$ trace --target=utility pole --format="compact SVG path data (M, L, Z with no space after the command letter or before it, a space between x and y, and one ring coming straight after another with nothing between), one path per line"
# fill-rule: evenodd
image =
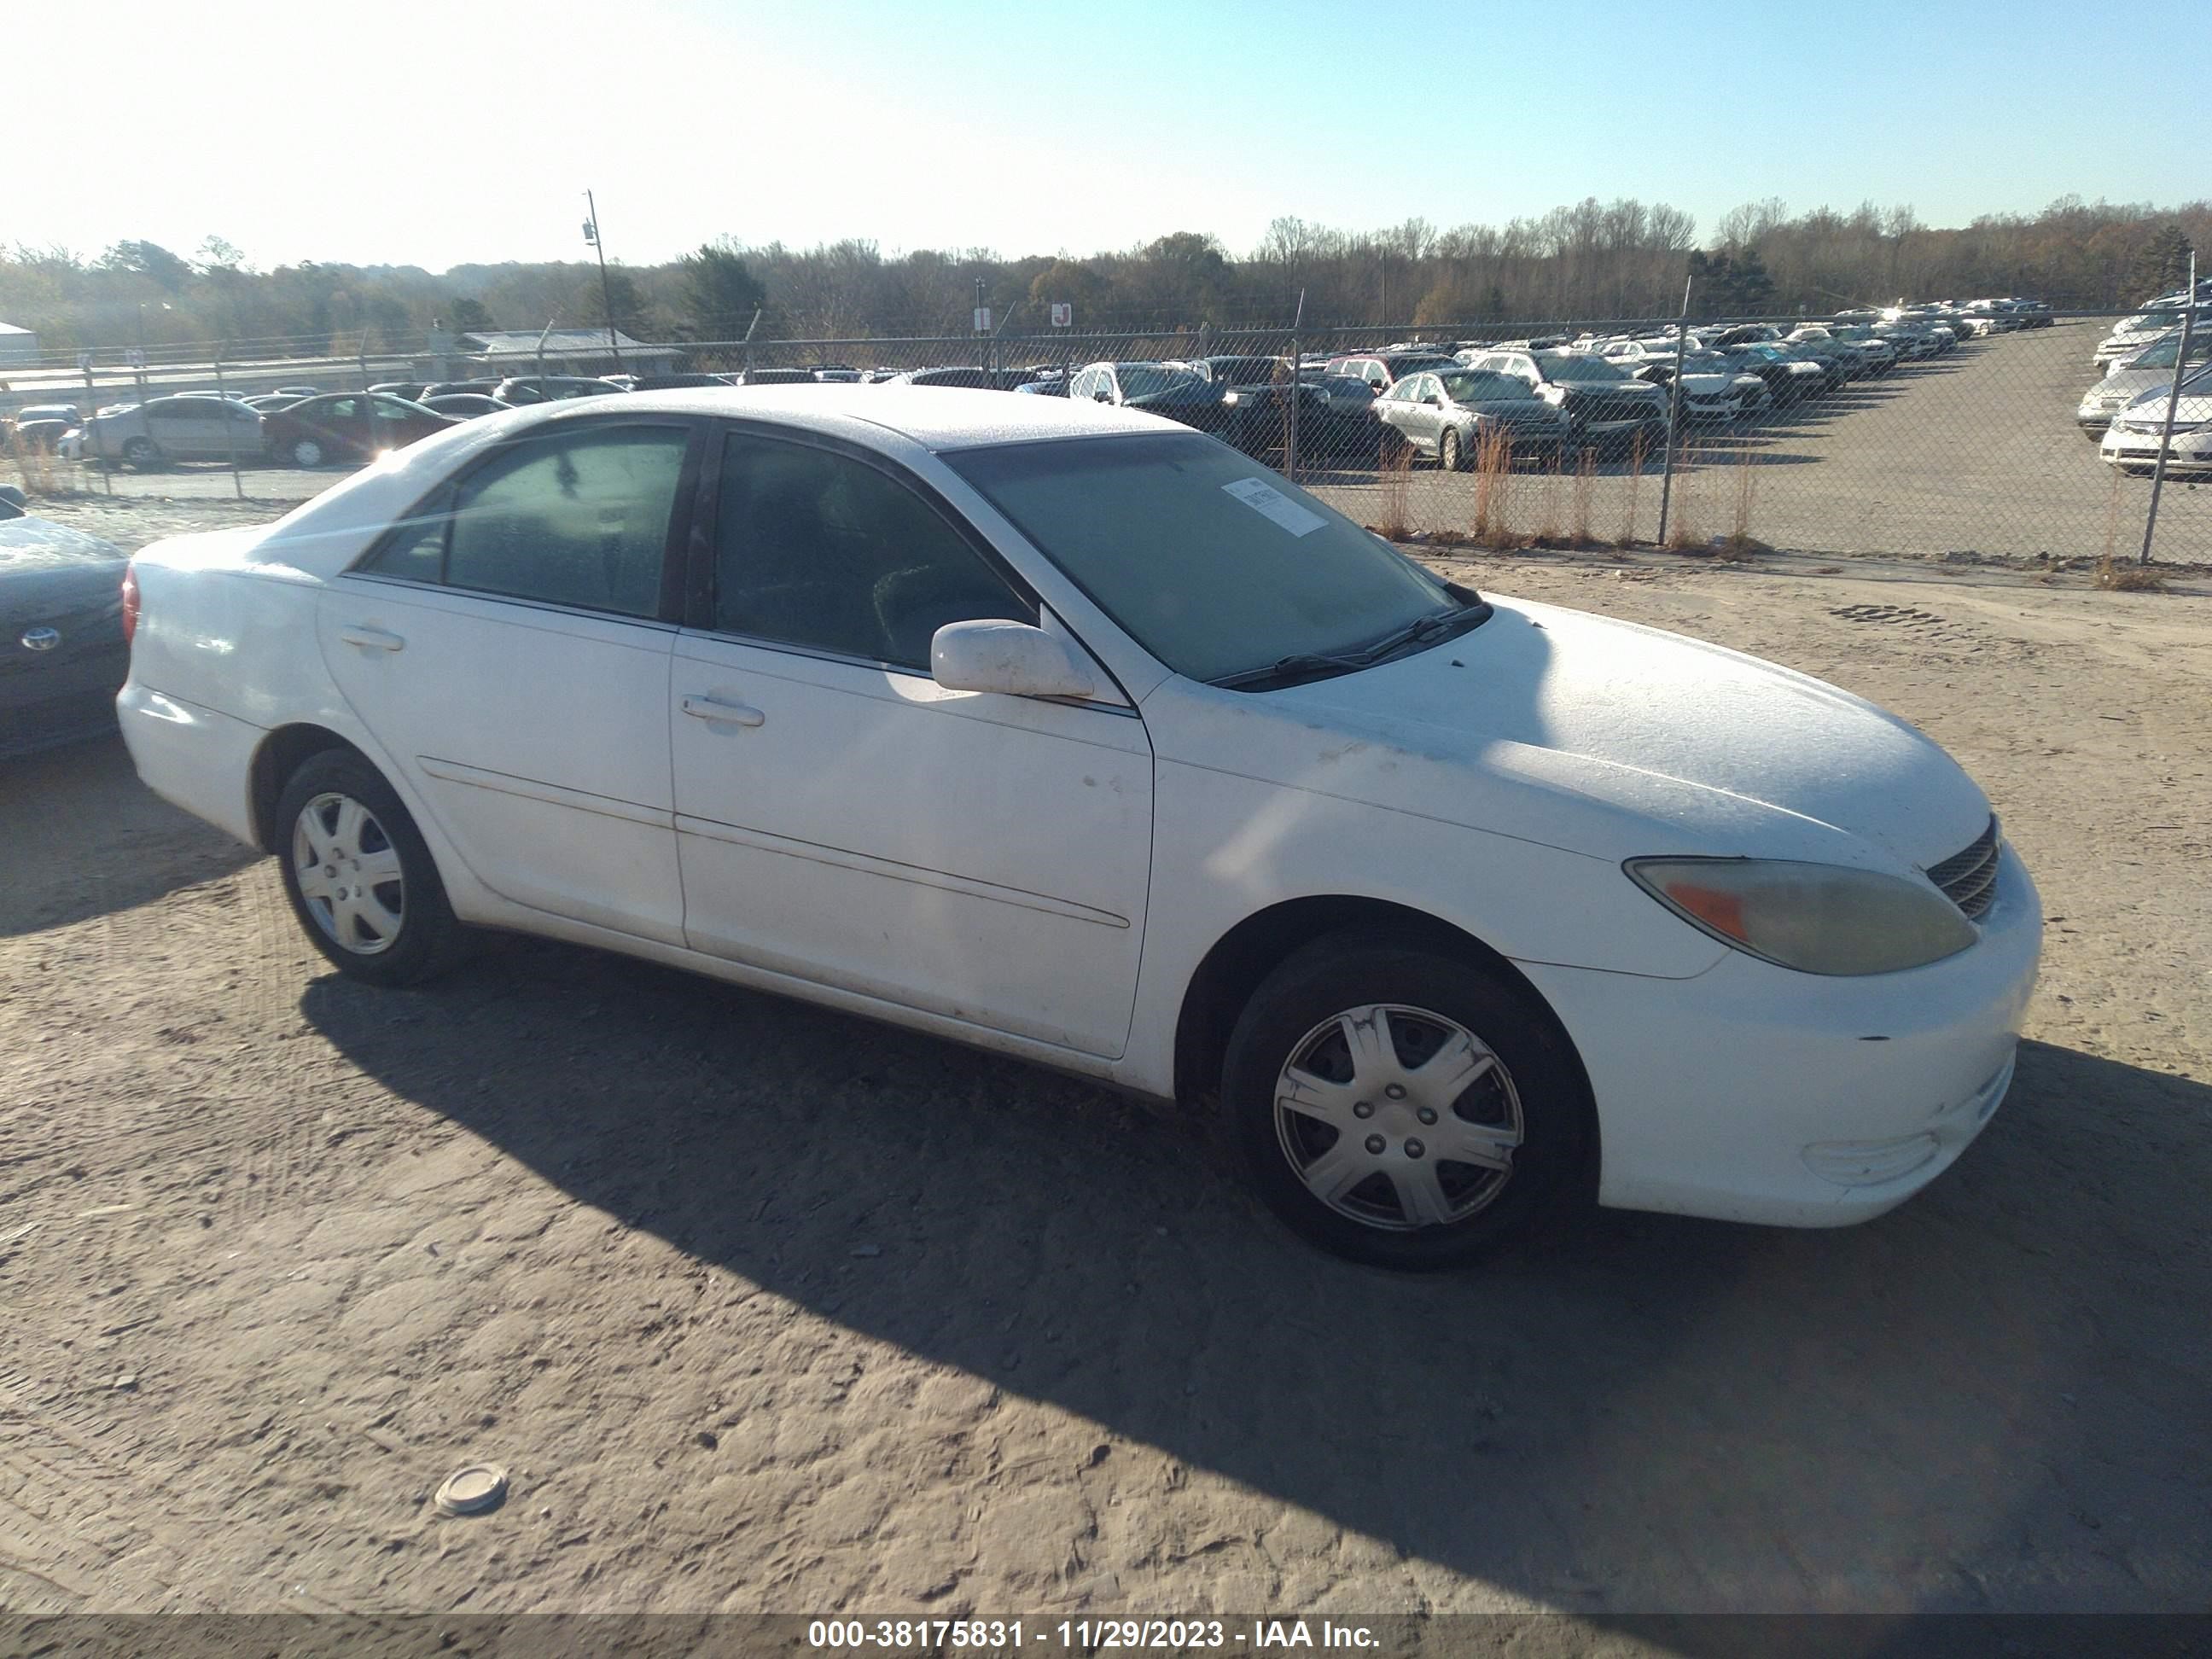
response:
M588 216L584 227L586 239L597 251L602 287L603 302L611 354L617 374L624 371L619 349L603 241L599 234L592 192L586 191Z

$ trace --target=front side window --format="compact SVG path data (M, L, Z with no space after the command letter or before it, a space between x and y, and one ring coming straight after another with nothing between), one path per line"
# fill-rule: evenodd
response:
M1458 608L1441 583L1340 513L1230 448L1195 433L1069 439L952 452L943 458L1156 659L1175 672L1201 681L1238 676L1304 653L1341 653L1364 647L1426 616Z
M383 574L441 582L458 589L646 618L658 614L669 527L690 438L684 428L623 426L573 430L516 442L461 479L386 538L362 568Z
M1036 623L1036 609L1018 597L983 557L932 505L912 489L858 459L809 446L738 434L726 440L717 516L713 626L718 631L891 665L927 675L934 631L949 623L989 618Z

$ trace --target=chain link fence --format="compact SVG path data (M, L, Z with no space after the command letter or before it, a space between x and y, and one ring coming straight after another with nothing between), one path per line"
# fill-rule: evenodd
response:
M2181 349L2179 313L2057 313L2022 307L1976 322L1766 317L1690 323L1650 319L1564 319L1500 325L1219 329L1206 324L1109 332L1065 329L921 337L621 343L624 369L641 383L846 381L989 386L1013 395L1081 398L1152 410L1222 438L1389 537L1449 544L1642 547L2075 564L2143 552L2158 450L2168 452L2151 554L2162 563L2212 564L2212 325L2196 324L2181 395L2169 395ZM156 471L166 490L192 472L227 474L228 494L299 500L338 474L289 468L242 416L172 451L157 439L126 455L99 441L58 455L64 433L93 410L192 393L240 400L311 387L326 394L386 385L416 396L432 380L493 387L505 375L589 378L614 371L612 355L568 336L554 354L493 366L418 352L276 359L246 351L139 365L109 362L15 379L0 397L14 469L27 489L137 490Z

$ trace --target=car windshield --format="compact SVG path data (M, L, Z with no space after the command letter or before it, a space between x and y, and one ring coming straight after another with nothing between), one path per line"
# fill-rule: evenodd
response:
M1172 389L1200 384L1200 377L1187 368L1158 363L1136 362L1115 365L1124 398L1149 396Z
M1557 380L1601 381L1623 381L1632 378L1618 366L1601 358L1591 356L1539 356L1535 361L1547 379Z
M2171 337L2159 342L2129 360L2126 366L2130 368L2145 369L2172 368L2179 361L2180 338L2178 332ZM2212 329L2200 333L2193 333L2190 343L2190 361L2196 362L2212 356Z
M1224 446L1194 433L1059 440L955 452L943 458L1156 659L1183 676L1210 682L1249 672L1297 655L1356 652L1431 615L1462 608L1442 582L1328 506Z
M1441 382L1448 395L1455 402L1468 403L1515 400L1539 401L1539 394L1519 379L1488 371L1462 370L1442 374Z

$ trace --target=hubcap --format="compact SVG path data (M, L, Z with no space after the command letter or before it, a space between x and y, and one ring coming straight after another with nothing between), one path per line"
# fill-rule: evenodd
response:
M292 842L292 860L299 890L311 915L326 935L348 952L362 956L379 955L395 943L404 925L404 892L399 855L376 817L364 805L340 793L326 793L311 799L296 819Z
M1514 1154L1523 1140L1523 1115L1511 1079L1497 1054L1455 1021L1431 1012L1398 1005L1368 1005L1346 1011L1316 1025L1294 1047L1276 1085L1275 1120L1281 1150L1307 1188L1339 1214L1381 1231L1403 1231L1465 1220L1492 1202L1511 1177Z

